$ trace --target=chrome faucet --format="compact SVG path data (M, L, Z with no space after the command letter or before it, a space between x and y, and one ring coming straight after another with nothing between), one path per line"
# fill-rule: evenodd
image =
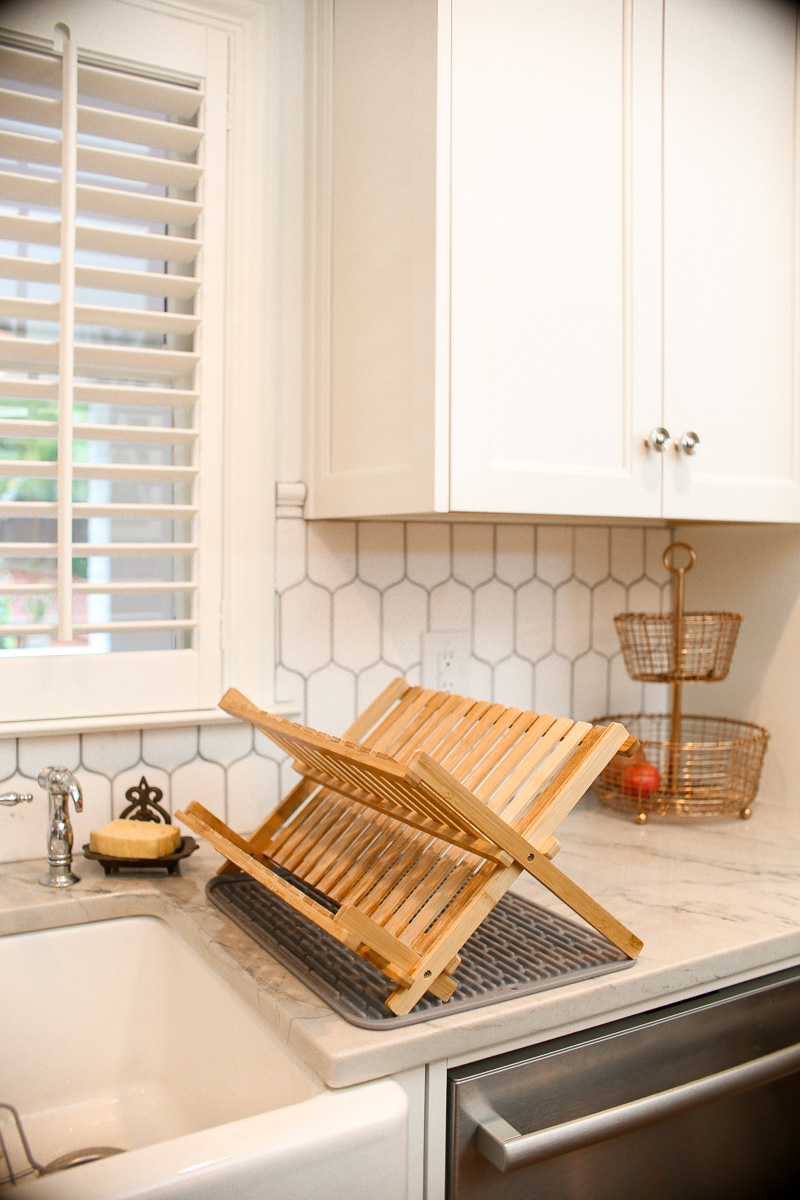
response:
M70 771L64 767L47 767L38 775L38 784L48 790L50 805L50 826L48 836L48 875L39 881L43 886L65 888L77 883L79 879L71 869L72 861L73 833L68 810L68 800L72 798L75 810L81 813L83 805L82 793L79 784Z

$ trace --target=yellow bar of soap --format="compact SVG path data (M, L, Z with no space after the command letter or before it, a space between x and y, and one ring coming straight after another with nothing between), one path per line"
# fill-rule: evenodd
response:
M175 826L146 821L125 819L118 819L90 833L90 851L110 857L131 858L157 858L177 850L180 844L181 836L179 829Z

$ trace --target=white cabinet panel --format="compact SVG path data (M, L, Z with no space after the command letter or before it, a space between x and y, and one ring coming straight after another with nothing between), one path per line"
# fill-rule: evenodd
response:
M677 441L689 429L702 439L696 456L670 455L665 463L664 509L667 516L751 520L800 520L797 411L793 365L796 331L795 300L797 204L796 189L796 6L770 0L671 0L666 6L664 96L664 334L665 356L664 423Z
M647 41L646 3L636 52L630 5L622 1L591 6L580 0L565 3L458 0L453 11L452 94L451 507L466 510L660 515L660 483L658 467L647 471L646 456L633 435L659 404L659 361L651 359L649 380L641 369L634 392L632 373L633 262L636 254L632 168L633 54L651 54L650 74L658 74L660 29ZM650 305L658 304L658 274L649 278ZM647 238L646 211L635 232ZM650 137L659 133L657 107ZM639 304L648 304L643 279Z

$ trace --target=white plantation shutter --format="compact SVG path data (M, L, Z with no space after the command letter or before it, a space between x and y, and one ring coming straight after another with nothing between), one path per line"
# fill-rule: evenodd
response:
M0 665L5 685L17 686L24 718L58 715L58 687L84 687L83 709L93 713L201 708L216 702L219 683L221 386L224 204L225 95L215 66L217 99L208 97L206 77L171 79L139 62L125 68L80 45L65 27L55 30L53 50L0 34Z

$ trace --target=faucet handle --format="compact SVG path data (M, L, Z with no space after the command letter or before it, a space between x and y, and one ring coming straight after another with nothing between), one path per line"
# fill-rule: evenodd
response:
M12 792L0 794L0 805L11 806L24 802L30 802L34 799L32 794L24 794Z
M51 795L72 798L75 810L81 813L83 806L83 801L80 786L71 771L65 767L47 767L40 772L38 778L39 786L47 790Z

